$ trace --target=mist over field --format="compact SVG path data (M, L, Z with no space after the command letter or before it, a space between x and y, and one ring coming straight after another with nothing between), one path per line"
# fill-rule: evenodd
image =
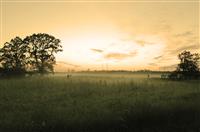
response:
M140 132L194 132L198 132L200 128L200 107L199 103L200 97L200 89L198 80L178 81L162 79L158 78L158 74L152 74L152 78L147 78L147 74L109 73L75 73L69 78L64 74L59 74L43 76L35 76L24 78L9 78L0 80L0 98L1 102L0 109L1 113L0 120L0 130L5 132L16 131L24 131L28 132L43 131L63 131L78 132L82 131L91 132L114 132L118 131L123 132L131 132L135 131Z

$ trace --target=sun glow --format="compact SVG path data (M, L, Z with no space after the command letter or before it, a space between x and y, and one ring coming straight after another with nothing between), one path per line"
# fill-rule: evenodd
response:
M62 41L64 47L62 48L64 49L63 53L59 56L58 57L62 59L66 59L71 61L75 63L80 63L89 64L95 60L93 59L98 59L99 57L99 55L94 52L91 51L91 49L100 49L104 50L110 44L117 41L119 36L115 30L113 29L104 29L106 30L100 29L89 29L91 30L86 30L74 32L69 35L63 36Z
M162 40L157 37L148 35L146 36L142 35L133 37L129 39L123 39L130 36L119 32L113 31L108 31L106 32L89 32L75 33L71 36L66 37L63 41L64 45L64 51L58 57L60 60L70 62L74 64L81 64L81 66L86 66L101 67L103 63L104 64L107 64L111 66L117 65L121 65L122 67L135 66L139 67L141 65L147 66L149 64L148 63L152 62L153 58L158 56L162 54L163 50L164 50L165 44ZM143 45L137 41L140 40L145 41Z
M33 34L34 33L47 33L61 40L61 44L63 47L63 52L56 54L56 58L58 70L59 72L62 66L65 71L66 70L75 66L80 66L80 70L91 69L91 70L104 69L108 65L110 70L155 69L157 70L168 67L169 69L178 63L177 56L182 50L188 50L195 53L200 51L199 44L199 6L198 2L130 2L124 2L59 2L26 2L25 0L22 2L5 2L8 0L4 0L1 7L2 20L0 22L3 27L2 28L0 47L5 43L18 36L22 38Z

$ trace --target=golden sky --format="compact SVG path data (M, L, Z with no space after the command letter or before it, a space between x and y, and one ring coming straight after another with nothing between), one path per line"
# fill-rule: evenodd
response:
M60 1L52 0L36 0L1 0L1 45L4 43L17 36L23 38L34 33L48 33L60 39L62 43L64 51L56 55L58 64L57 65L58 69L62 70L68 67L75 69L99 69L120 70L118 69L129 70L147 69L158 70L167 70L178 63L177 54L184 50L189 50L193 52L200 52L199 31L199 9L200 1L196 1L190 0L186 1L176 0L167 1L159 0L154 1L150 0L140 0L128 1L124 0L110 1L106 0L102 1L70 1L64 0Z

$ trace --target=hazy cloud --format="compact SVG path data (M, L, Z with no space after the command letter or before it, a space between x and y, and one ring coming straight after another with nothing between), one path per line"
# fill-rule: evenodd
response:
M153 66L157 66L157 64L155 63L150 63L147 65Z
M125 38L121 39L121 41L125 41L137 43L137 44L142 46L150 44L155 44L155 42L151 42L151 40L146 40L143 38ZM139 37L141 37L140 35Z
M157 60L163 57L162 55L160 56L159 56L153 58Z
M127 53L109 53L105 55L104 54L104 58L108 59L112 59L121 60L129 57L133 57L138 53L134 52L130 52L130 53L125 54Z
M191 31L188 31L174 35L176 37L184 37L188 36L193 35L193 32Z
M200 44L198 43L196 44L190 45L181 47L174 50L171 50L170 53L173 54L177 54L185 50L192 50L199 49L200 48Z
M76 65L63 61L57 61L56 64L58 65L62 64L63 65L76 67L80 67L80 65Z
M91 51L101 53L104 51L100 49L96 49L92 48L94 49L90 49Z
M147 44L154 44L152 42L148 42L144 40L136 40L136 43L142 46L146 45Z

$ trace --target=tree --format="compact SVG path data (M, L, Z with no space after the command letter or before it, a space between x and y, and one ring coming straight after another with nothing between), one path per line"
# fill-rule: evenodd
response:
M3 47L3 48L0 49L0 60L1 68L0 68L3 73L8 75L9 74L24 74L25 72L26 62L26 58L27 46L24 44L22 39L18 37L17 37L13 39L9 42L6 42Z
M196 77L195 78L199 76L199 65L200 55L197 53L192 54L190 51L184 51L178 55L179 61L180 59L180 65L179 63L176 71L176 72L182 74L180 75L184 78L192 78Z
M33 71L34 70L40 73L53 72L53 66L55 63L56 62L54 54L55 53L62 51L62 47L60 44L60 40L48 34L42 33L38 33L40 34L34 34L30 36L28 36L22 41L28 46L29 51L28 49L29 54L28 61Z
M21 38L17 37L13 39L9 42L6 42L2 48L0 48L0 74L3 75L12 75L16 74L19 75L32 72L32 71L41 73L52 72L53 72L53 65L56 62L54 54L60 51L62 51L62 46L58 43L60 43L60 40L52 36L47 34L43 34L39 33L40 34L34 34L30 36L27 36L23 41Z

